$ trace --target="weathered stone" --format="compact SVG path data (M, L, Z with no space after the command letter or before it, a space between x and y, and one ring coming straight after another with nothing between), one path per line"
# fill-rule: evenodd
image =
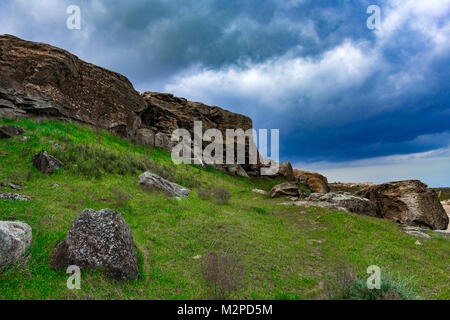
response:
M108 209L101 210L97 212L91 209L85 209L72 223L72 225L65 239L55 247L51 261L51 266L54 270L61 269L65 269L71 265L75 265L83 269L104 269L113 277L118 280L136 279L139 277L138 262L135 245L129 225L125 221L120 213L116 211Z
M373 217L377 217L376 206L372 202L367 199L353 195L349 193L340 193L330 193L324 194L314 193L309 196L305 201L301 201L297 204L302 205L310 205L322 207L352 213L365 215Z
M293 172L296 180L304 184L315 193L319 193L324 194L330 192L330 187L329 189L327 178L322 175L318 173L294 169Z
M32 237L32 231L31 227L27 224L22 222L16 221L0 221L0 268L3 268L17 262L25 256L26 252L31 245Z
M141 145L146 146L154 147L155 145L155 134L152 130L146 129L138 129L136 132L136 139L137 143Z
M33 165L42 172L45 173L49 174L53 173L56 169L64 166L64 163L50 155L45 151L43 150L32 158Z
M28 196L15 193L0 193L0 200L16 200L27 201L32 199L32 198Z
M7 112L25 113L35 115L69 118L81 122L108 129L122 136L132 136L140 125L140 112L144 111L147 107L146 103L132 85L127 78L119 74L85 62L66 51L46 44L27 41L8 35L0 35L0 97L1 105L0 110L10 110Z
M260 189L253 189L252 192L263 195L268 195L268 192L265 191Z
M425 232L427 230L419 227L414 227L408 226L402 229L407 234L412 236L424 238L429 239L433 238Z
M281 196L289 196L298 197L299 195L299 191L297 183L291 182L287 182L275 186L271 189L270 194L272 198L278 197Z
M437 193L418 180L408 180L388 183L369 187L357 193L357 195L364 197L372 201L376 205L378 215L391 220L404 224L412 226L427 227L432 229L443 230L447 229L449 223L449 219L437 196Z
M279 164L279 175L283 176L287 181L295 181L296 179L294 175L293 168L290 162L288 161Z
M21 127L17 126L0 126L0 139L4 139L9 138L23 134L25 132Z
M175 197L188 197L191 192L192 191L179 185L169 181L155 174L149 172L145 172L139 176L138 184L139 184L151 189L158 189L162 190L168 194Z
M9 187L12 189L17 190L21 190L21 187L18 185L11 183L9 183Z

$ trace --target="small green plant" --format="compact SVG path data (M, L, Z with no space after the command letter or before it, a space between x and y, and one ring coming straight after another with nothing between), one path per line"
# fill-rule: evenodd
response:
M382 275L380 289L369 289L367 285L367 280L359 278L352 270L347 267L340 266L337 270L332 273L330 278L325 287L325 290L330 298L334 300L413 300L417 299L413 291L404 280L393 280L389 275Z

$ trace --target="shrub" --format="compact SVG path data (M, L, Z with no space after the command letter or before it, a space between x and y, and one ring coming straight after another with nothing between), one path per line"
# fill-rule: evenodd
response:
M214 195L216 203L216 204L220 205L224 205L229 203L229 201L231 198L231 192L226 189L222 187L219 187L214 190Z
M204 188L200 188L200 190L198 192L198 196L200 199L207 200L211 198L212 194L211 195L211 190Z
M113 188L112 190L113 194L113 195L112 199L114 203L120 207L125 207L129 201L133 199L133 197L124 191Z
M369 289L367 285L367 279L359 279L356 274L347 267L340 267L338 270L332 273L330 281L325 285L325 290L331 299L344 300L415 300L417 298L411 288L409 288L406 282L398 280L394 280L388 275L382 275L381 284L381 289Z
M219 253L208 251L204 260L204 266L203 275L208 292L211 298L220 300L227 299L234 293L238 291L245 269L242 263L242 260L235 255L230 253L224 254L217 254Z

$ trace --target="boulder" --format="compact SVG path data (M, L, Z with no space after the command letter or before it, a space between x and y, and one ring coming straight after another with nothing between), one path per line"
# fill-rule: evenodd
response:
M138 129L136 132L136 142L141 145L146 146L154 147L155 145L155 134L152 130L146 129Z
M0 193L0 200L16 200L27 201L32 199L32 198L28 196L15 193Z
M350 193L340 192L336 193L331 193L323 194L315 193L311 194L305 201L309 205L317 206L352 213L370 216L373 217L377 217L377 212L376 207L370 200L360 197L353 195Z
M296 179L294 175L293 168L290 162L288 161L284 162L279 164L279 170L278 174L285 178L288 181L295 181Z
M446 230L449 224L449 218L446 213L438 198L437 193L418 180L409 180L405 181L391 182L379 185L372 186L358 192L357 195L369 199L376 205L378 215L405 225L423 227L427 227L436 230Z
M81 122L110 130L122 136L133 136L140 123L140 112L144 111L147 107L146 103L127 78L119 74L83 61L74 55L62 49L41 43L26 41L10 35L0 35L0 113L15 114L19 115L24 114L35 116L46 116L71 119Z
M272 198L283 196L299 197L299 191L297 183L291 182L287 182L275 186L271 189L270 194Z
M330 192L330 187L329 189L327 178L324 176L318 173L300 170L298 169L294 169L293 172L296 180L304 184L315 193L319 193L324 194Z
M138 184L139 184L151 189L158 189L162 190L171 196L176 197L181 197L183 198L188 197L191 192L192 191L179 185L169 181L155 174L149 172L145 172L139 176Z
M23 134L25 132L21 127L17 126L0 126L0 139L4 139L9 138Z
M22 222L16 221L0 221L0 269L15 263L24 257L27 251L31 244L32 238L32 231L31 227L27 224Z
M64 163L54 157L50 155L45 151L43 150L38 154L33 157L32 160L33 165L42 172L48 174L54 173L56 169L64 166Z
M72 223L71 227L67 234L66 238L56 246L53 252L50 264L53 270L62 269L66 269L68 266L75 265L83 269L103 269L108 272L111 276L117 280L127 280L139 278L138 261L135 245L130 228L119 212L108 209L101 210L97 212L91 209L85 209Z

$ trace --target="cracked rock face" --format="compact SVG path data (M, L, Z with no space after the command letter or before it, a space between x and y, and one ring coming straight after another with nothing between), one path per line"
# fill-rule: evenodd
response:
M84 123L111 130L123 136L131 136L141 123L138 113L146 109L146 103L132 85L127 78L117 73L104 69L83 61L74 55L64 50L46 44L27 41L8 35L0 35L0 113L13 114L25 114L35 116L47 116L69 118Z
M357 195L364 197L372 201L376 205L378 215L391 220L407 225L421 227L427 227L436 230L447 230L449 223L449 219L443 207L439 201L437 193L418 180L408 180L406 181L401 181L372 186L360 191Z
M27 224L22 222L16 221L0 221L0 268L13 264L23 258L31 244L32 238L32 231L31 227Z
M136 252L136 248L129 225L125 221L119 212L108 209L101 210L97 212L91 209L85 209L80 216L75 219L65 239L55 247L51 261L51 266L54 270L59 269L65 269L71 265L75 265L81 268L103 269L109 273L112 277L118 280L127 280L139 278L138 261Z

